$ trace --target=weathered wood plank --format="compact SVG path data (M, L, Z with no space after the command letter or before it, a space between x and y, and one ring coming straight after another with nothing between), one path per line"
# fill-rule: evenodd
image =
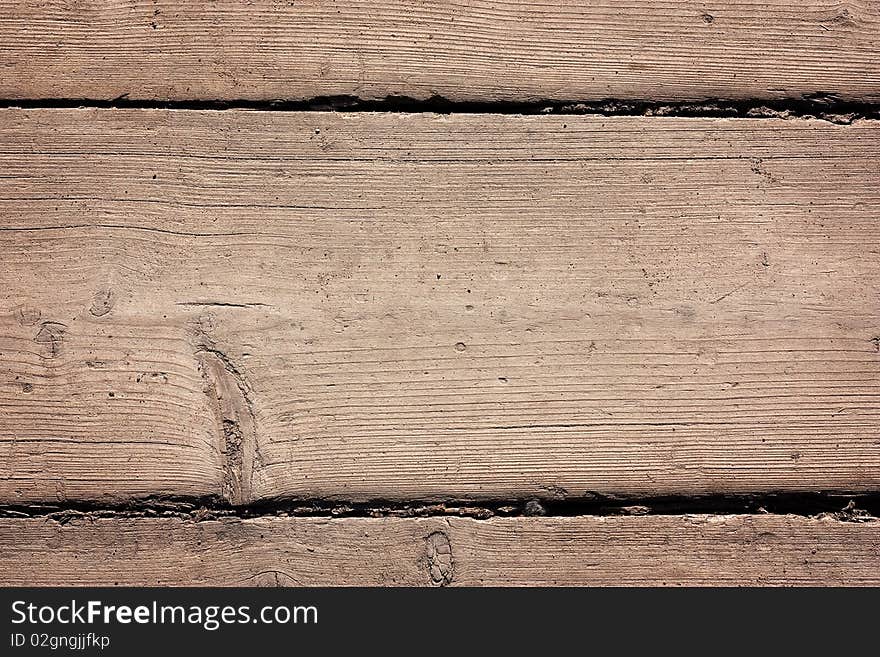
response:
M797 98L814 94L834 94L846 99L880 100L880 7L875 1L791 0L731 0L716 4L690 0L667 0L631 3L506 0L431 1L415 0L362 0L340 4L326 0L232 2L152 0L125 2L32 2L0 1L0 98L193 99L300 99L339 94L370 98L398 95L422 98L438 95L455 100L591 100L609 98L668 100L719 98Z
M3 361L3 383L0 476L3 502L22 503L31 501L100 500L114 503L156 496L220 496L223 475L220 450L215 428L203 420L211 412L204 398L191 390L146 390L135 383L139 376L153 377L152 366L158 359L147 357L126 361L131 370L123 372L127 349L122 343L100 351L118 367L111 377L100 371L90 375L80 360L71 367L70 359L56 368L46 364L34 353L26 338L4 339L4 356L10 350L31 356L16 362L12 377L9 361ZM84 358L101 338L75 336L69 359ZM191 378L194 369L162 359L163 376ZM129 343L131 352L140 351L140 346ZM116 400L106 399L115 390Z
M237 502L268 497L371 499L489 498L762 492L788 490L876 490L880 482L880 338L879 124L865 120L846 127L818 121L637 118L84 110L0 111L0 252L3 258L0 500L85 499L141 494L214 492Z
M63 299L39 307L13 300L28 295L10 288L16 273L6 270L2 276L5 288L0 332L0 497L7 503L88 499L115 502L150 496L219 496L222 477L222 444L212 423L204 421L213 413L189 346L181 332L166 326L102 326L90 312L94 305L68 312L60 309ZM40 284L63 295L71 289L55 277L68 277L67 285L78 285L76 275L68 270L49 272ZM1 248L4 262L23 254L4 243Z
M463 519L374 519L268 518L196 522L180 519L91 518L61 523L47 519L0 519L0 582L4 585L306 585L409 585L611 585L880 585L880 524L770 515L736 516L674 516Z

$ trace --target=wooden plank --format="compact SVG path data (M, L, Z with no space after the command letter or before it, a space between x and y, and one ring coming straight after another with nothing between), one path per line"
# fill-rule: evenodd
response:
M66 357L48 362L29 338L44 331L40 326L21 328L3 321L2 408L0 475L3 502L12 503L35 501L98 500L113 504L135 498L175 496L194 497L219 496L223 478L222 443L217 442L216 430L203 419L212 413L206 398L195 389L158 388L157 381L177 377L198 382L194 364L179 361L176 354L168 358L132 355L141 351L143 336L113 336L113 346L108 346L108 336L66 333ZM158 348L168 340L155 340L152 332L148 339ZM103 370L112 362L113 373ZM160 360L163 372L154 371ZM141 379L152 381L148 388ZM91 354L101 353L95 361Z
M304 99L329 95L350 95L368 99L399 95L422 99L437 95L456 101L644 99L648 100L723 99L777 99L830 94L845 99L880 101L880 5L870 0L841 3L833 0L731 0L721 3L681 0L623 3L602 0L589 2L506 0L429 1L417 0L363 0L339 3L321 0L231 2L210 0L137 0L121 3L36 2L0 1L0 98L192 99Z
M204 384L183 333L165 325L101 325L93 313L100 301L64 310L52 303L40 307L15 301L28 296L25 288L10 289L18 277L17 272L4 271L3 313L0 323L0 484L4 503L88 499L114 503L136 498L163 496L220 496L225 444L218 439L216 428L204 420L214 412L201 388ZM64 272L42 270L47 277L33 284L65 294L57 276L69 276L67 286L81 286L72 262ZM3 261L28 255L3 242Z
M820 121L562 116L430 115L114 110L5 110L0 113L0 251L3 255L2 384L0 388L0 501L211 491L238 502L271 497L367 499L490 499L876 489L880 483L880 298L880 239L878 235L880 123L865 120L846 127Z
M0 520L0 579L5 586L152 585L235 586L413 585L550 585L655 586L692 585L880 585L880 523L856 523L791 516L763 515L723 516L565 517L561 518L425 519L342 519L270 517L245 520L229 519L199 522L174 518L87 518L61 523L44 518Z

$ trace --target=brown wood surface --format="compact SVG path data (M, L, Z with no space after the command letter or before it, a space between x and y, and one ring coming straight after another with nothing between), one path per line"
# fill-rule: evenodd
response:
M462 519L266 518L196 522L181 519L131 518L72 519L64 524L44 518L0 519L0 585L408 585L413 586L454 585L880 585L880 523L858 523L780 515L703 516L594 517Z
M874 0L786 0L705 2L692 0L618 2L550 0L540 3L523 0L363 0L342 3L320 0L238 2L233 0L134 0L130 2L47 2L4 0L0 4L0 98L191 99L304 99L328 95L351 95L367 99L399 94L422 99L436 94L453 100L592 100L608 98L647 100L800 98L817 94L877 102L880 98L880 5Z
M121 500L152 495L222 495L235 502L274 497L412 500L768 492L783 490L876 490L880 477L880 271L878 122L841 126L813 120L632 118L101 110L2 110L0 116L0 244L3 294L0 316L0 501Z

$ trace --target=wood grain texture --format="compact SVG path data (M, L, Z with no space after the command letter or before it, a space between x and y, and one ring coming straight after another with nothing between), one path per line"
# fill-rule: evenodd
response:
M400 94L421 99L438 95L457 101L643 99L647 100L724 99L775 99L830 94L846 99L880 101L880 5L873 0L787 0L706 2L686 0L620 2L548 0L539 4L525 0L361 0L342 4L325 0L235 2L231 0L134 0L130 2L42 2L0 1L0 98L191 99L304 99L328 95L352 95L368 99Z
M817 490L877 490L880 480L880 237L876 229L880 198L880 124L865 120L846 127L809 120L636 118L97 110L3 110L0 114L0 252L3 256L0 326L0 500L98 499L165 494L221 494L235 502L274 497L408 500L733 493Z
M409 586L554 585L650 586L701 585L880 585L880 523L852 523L795 516L673 516L461 519L373 519L269 518L196 522L180 519L108 518L73 520L64 524L48 519L0 519L0 582L4 585L149 585L240 586L405 585Z

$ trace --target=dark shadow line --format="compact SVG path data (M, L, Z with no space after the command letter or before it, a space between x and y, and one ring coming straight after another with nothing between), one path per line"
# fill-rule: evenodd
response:
M610 99L591 101L565 100L494 101L457 101L438 96L422 99L403 96L390 96L380 99L364 99L349 95L323 96L301 100L262 100L240 99L218 100L174 100L132 99L125 96L113 99L71 98L0 99L0 108L47 109L63 109L86 108L115 109L193 110L204 111L241 110L288 112L321 111L348 112L385 112L459 114L555 115L660 116L706 118L816 118L842 124L865 118L880 119L880 103L873 103L845 100L834 94L820 92L804 96L773 100L757 99L733 100L717 99L671 102L642 100Z
M193 520L240 519L263 517L333 517L337 518L430 517L456 516L483 519L496 517L653 516L688 515L783 514L812 518L825 517L842 521L860 522L880 518L880 493L822 491L817 492L679 496L623 497L594 493L578 497L567 497L562 489L550 490L545 498L502 500L393 501L377 499L364 502L351 502L329 499L279 499L232 505L220 497L151 497L115 504L103 504L90 501L0 505L0 518L48 518L63 523L82 517L133 518L180 517Z

